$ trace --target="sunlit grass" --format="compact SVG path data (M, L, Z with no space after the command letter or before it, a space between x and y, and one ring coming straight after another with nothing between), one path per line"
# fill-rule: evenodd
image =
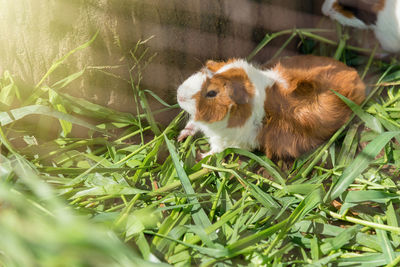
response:
M378 79L366 82L374 85L365 103L360 107L344 99L354 112L354 117L327 142L312 153L299 159L291 167L282 169L261 154L237 149L230 149L199 162L195 158L199 149L207 149L207 140L190 137L183 143L176 142L180 122L185 118L181 112L167 127L161 127L155 120L146 98L156 96L140 89L140 73L152 56L132 52L131 85L137 108L137 115L118 112L69 95L63 91L73 81L85 75L85 70L80 70L53 84L46 84L53 71L67 60L69 54L55 63L28 95L22 95L11 74L5 72L0 81L1 162L0 169L0 264L7 266L135 266L145 266L158 261L175 265L228 266L318 266L335 265L396 266L400 263L399 190L400 154L400 64L388 64L374 59L374 50L363 56L350 51L368 52L362 49L346 46L347 36L336 43L318 35L318 30L295 30L268 35L251 56L264 47L272 38L287 34L290 42L298 34L304 42L313 42L313 49L306 51L338 58L346 62L361 61L360 74L379 73ZM49 120L57 134L44 135L33 124L39 120ZM88 133L87 137L73 137L75 128L84 128ZM166 109L176 109L159 99ZM71 52L90 46L90 41Z

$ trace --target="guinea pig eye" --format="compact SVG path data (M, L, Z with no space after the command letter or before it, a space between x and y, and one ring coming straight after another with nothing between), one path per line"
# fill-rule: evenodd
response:
M206 97L208 98L212 98L216 96L218 94L217 91L211 90L207 92Z

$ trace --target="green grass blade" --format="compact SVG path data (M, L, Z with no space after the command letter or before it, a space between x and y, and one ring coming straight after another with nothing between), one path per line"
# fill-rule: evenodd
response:
M164 135L164 138L174 165L178 176L187 195L189 195L188 200L193 206L192 208L193 212L192 216L194 221L196 225L204 229L211 226L211 223L207 216L205 212L200 205L196 197L195 191L194 191L189 179L180 162L177 154L173 145L169 139ZM216 233L210 233L211 237L216 238Z
M399 266L400 262L400 255L398 255L393 261L385 266L386 267L394 267Z
M178 108L179 106L178 104L170 105L159 97L159 96L152 91L148 90L144 90L142 91L150 95L160 103L164 106L168 108Z
M153 114L150 106L148 103L146 96L143 91L139 91L139 96L141 105L146 114L146 118L151 128L151 129L155 135L160 135L161 133L161 132L157 124Z
M59 90L65 87L71 83L72 82L79 78L85 73L86 69L84 69L80 71L72 74L66 77L55 83L50 87L55 90Z
M339 44L333 57L334 59L339 60L341 58L345 48L347 40L349 37L345 34L343 34L339 33L340 37ZM340 31L342 26L338 23L336 24L338 29L339 29Z
M84 49L91 45L95 40L99 32L97 31L93 37L87 42L74 49L70 51L65 55L58 60L53 63L52 65L46 73L38 83L36 84L35 88L36 88L40 87L49 75L57 69L60 65L64 63L66 59L67 59L73 54L80 50Z
M369 201L380 203L385 203L389 200L394 199L399 199L400 195L376 190L368 190L364 191L348 191L343 202L350 203L370 202Z
M352 101L344 96L333 90L332 90L342 101L346 103L359 118L364 121L365 125L369 128L378 133L382 133L383 129L381 124L378 119L364 111L362 108Z
M387 219L387 224L390 226L399 227L399 222L400 222L399 218L399 214L395 211L392 201L390 201L389 205L388 205L386 213ZM400 235L392 232L391 234L395 247L399 246L400 244Z
M0 86L4 83L8 85L3 85L0 89L0 103L1 103L7 106L11 106L14 101L15 97L19 95L19 91L12 78L8 72L4 72L4 78L0 79Z
M376 229L377 235L380 241L381 247L382 247L382 251L385 256L386 262L388 264L394 261L396 257L396 256L391 243L389 239L386 231L380 229ZM377 217L376 219L377 223L383 224L381 218Z
M261 203L264 207L277 210L281 208L279 204L268 194L266 193L257 186L251 183L244 179L242 179L242 182L246 184L249 188L249 193Z
M338 260L339 266L365 266L365 267L369 266L373 267L374 266L382 266L386 264L386 260L384 254L380 253L372 253L370 254L361 255L361 256L357 255L350 257L346 258L342 258Z
M265 238L270 236L275 233L281 230L281 231L277 240L282 239L290 228L298 221L302 219L305 216L320 203L322 199L320 194L322 193L320 188L316 189L304 199L296 208L287 219L257 233L244 238L228 246L228 247L233 253L237 252L251 244L254 244ZM269 249L273 249L272 248L274 244L269 245Z
M242 155L254 160L266 169L269 173L271 175L276 179L283 185L286 183L285 179L283 178L283 174L281 174L278 167L269 159L265 157L262 158L249 151L241 149L235 148L230 148L225 151L226 153L227 154L231 152Z
M100 129L83 120L77 118L68 114L57 111L49 107L40 105L31 105L11 110L8 112L0 112L0 125L3 126L7 125L23 118L29 115L44 115L52 117L58 119L66 121L91 129L95 131L104 132Z
M322 244L320 248L321 248L322 253L325 255L333 251L337 251L338 250L345 245L352 239L355 238L356 234L360 231L361 227L362 226L355 225L351 227L340 233L335 237L329 239Z
M305 266L309 267L326 266L334 260L341 256L344 253L340 252L339 252L332 254L320 259L316 261L313 261L312 264L306 265Z
M107 107L102 106L91 102L84 99L71 96L67 94L59 93L63 100L70 110L71 110L77 114L93 118L110 121L117 122L132 124L136 125L137 123L135 118L132 114L128 113L120 112Z
M354 154L356 151L358 143L357 133L359 125L352 125L348 131L347 132L344 140L342 144L340 152L338 156L337 165L341 166L341 165L345 166L346 165L353 160L354 156Z
M314 261L317 261L320 257L320 248L318 242L318 238L314 235L312 239L311 240L310 246L311 252L311 256Z
M145 231L145 233L151 234L157 236L173 241L187 247L192 248L198 251L202 254L207 255L214 257L223 257L228 255L229 253L226 249L216 248L209 248L195 245L185 242L180 241L182 240L175 239L171 237L162 235L149 231Z
M234 253L238 253L239 251L248 247L255 244L260 241L263 240L277 232L287 223L288 219L284 220L271 226L255 234L246 237L241 239L238 241L228 246L228 248L234 255Z
M130 195L135 195L144 193L148 193L148 191L129 187L129 186L122 185L116 184L106 184L108 185L99 186L95 186L88 189L77 192L71 199L73 199L86 196L102 196L104 195L109 196Z
M373 161L386 144L395 136L400 134L400 132L385 132L380 135L366 146L363 151L359 154L351 164L347 167L334 185L332 190L330 194L330 199L332 200L340 196L357 177L359 175L368 167L369 163Z

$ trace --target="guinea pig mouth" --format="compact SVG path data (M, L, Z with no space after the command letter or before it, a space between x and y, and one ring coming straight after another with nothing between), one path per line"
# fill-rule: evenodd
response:
M179 106L185 111L189 113L190 115L194 115L195 113L195 101L192 99L188 99L183 97L179 97L177 98Z

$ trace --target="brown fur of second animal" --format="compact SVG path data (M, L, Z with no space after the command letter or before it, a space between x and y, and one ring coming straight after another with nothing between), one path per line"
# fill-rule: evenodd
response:
M314 56L297 56L293 57L280 59L273 68L279 72L287 84L276 83L271 87L266 89L265 110L266 114L263 128L260 133L259 138L267 157L274 159L288 159L295 158L323 143L338 129L344 124L349 117L351 111L344 102L330 90L334 90L359 105L365 98L365 86L355 70L338 61L332 59Z

